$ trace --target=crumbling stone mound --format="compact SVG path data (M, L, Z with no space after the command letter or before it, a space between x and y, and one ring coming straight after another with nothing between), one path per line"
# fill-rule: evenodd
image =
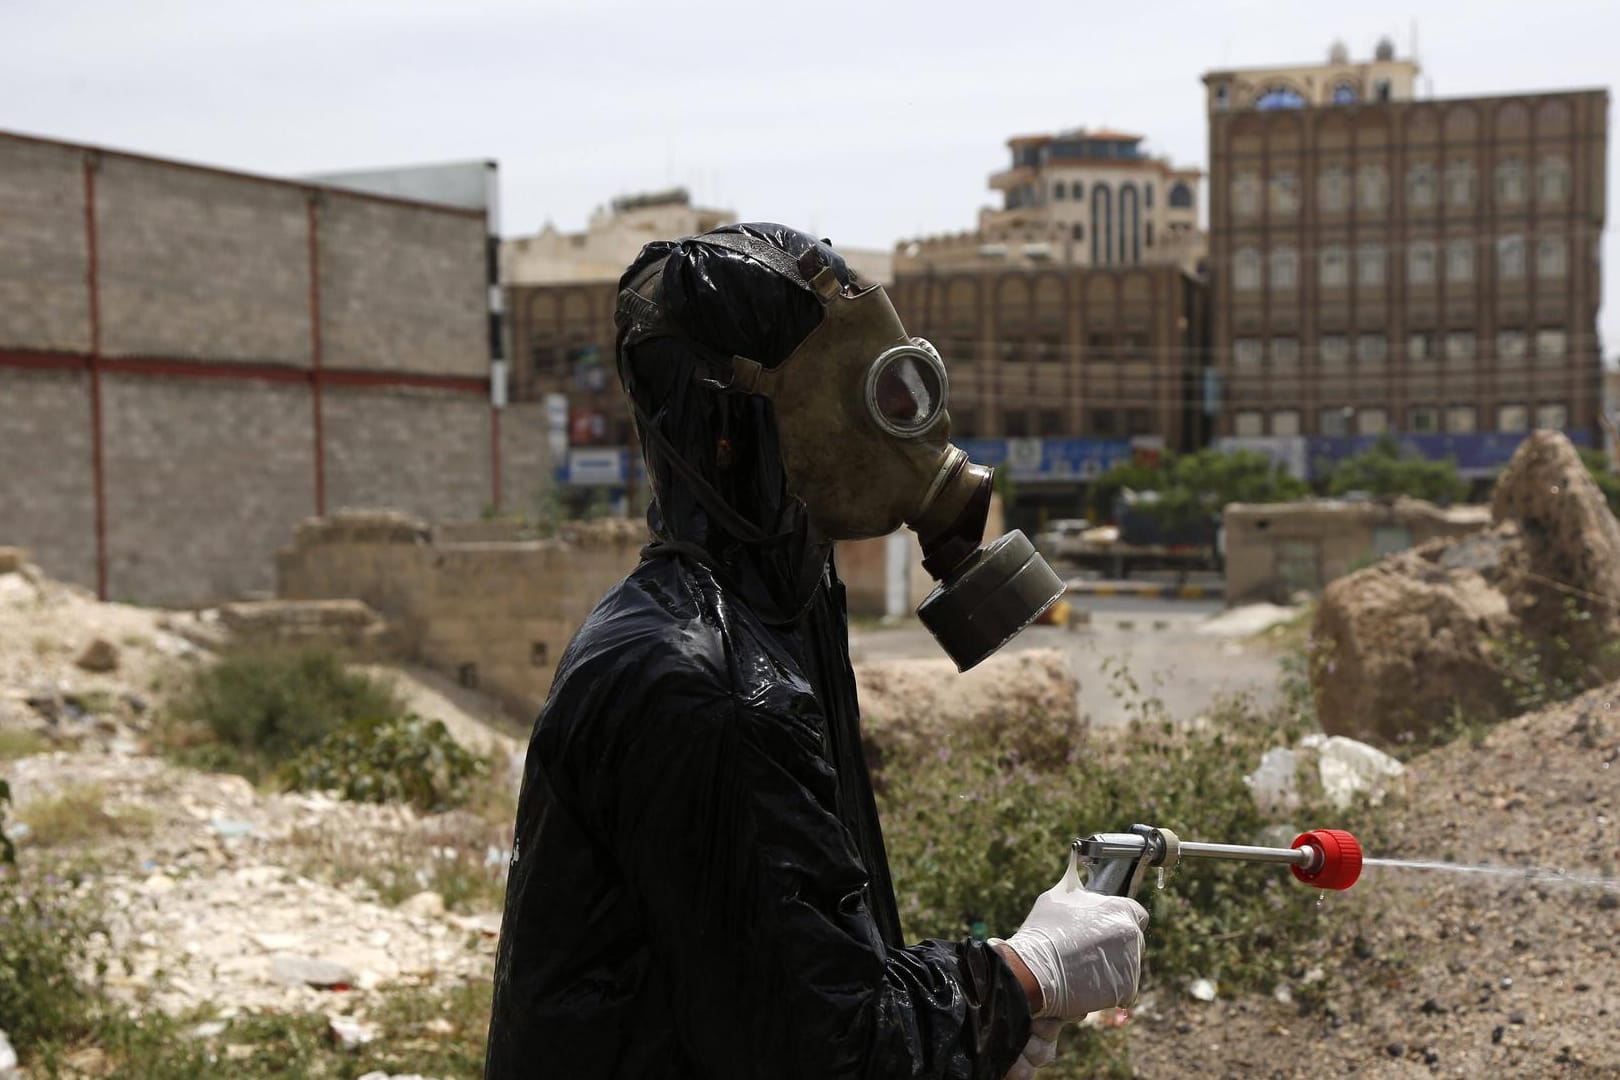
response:
M1071 761L1086 732L1078 707L1078 683L1063 653L1053 648L997 654L967 673L959 673L948 658L876 661L855 666L862 717L863 748L876 781L888 769L913 767L946 749L993 750L1015 755L1035 768L1059 768Z
M1517 711L1514 680L1526 678L1526 667L1557 666L1562 679L1574 669L1587 684L1612 675L1603 665L1620 628L1620 526L1565 435L1541 431L1526 439L1499 480L1493 503L1494 529L1455 540L1435 540L1334 582L1324 592L1312 629L1312 678L1319 717L1325 732L1361 739L1425 739L1448 723L1498 720Z
M386 621L362 601L350 599L325 600L279 600L245 601L223 605L219 610L219 622L230 634L233 641L243 643L297 646L316 643L334 646L358 658L384 658L399 652L397 635Z

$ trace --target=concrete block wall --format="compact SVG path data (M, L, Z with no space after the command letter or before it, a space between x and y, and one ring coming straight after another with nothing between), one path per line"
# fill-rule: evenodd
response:
M424 662L497 694L517 713L532 715L544 701L562 651L580 624L608 590L635 566L644 538L631 529L581 530L574 538L484 543L437 543L426 526L393 516L354 512L300 525L293 544L277 555L278 594L287 600L357 598L397 623L406 648Z
M93 487L89 376L85 371L0 368L0 544L29 548L35 561L52 577L92 585L96 582L95 503Z
M267 382L167 379L108 375L103 378L109 599L200 606L273 588L273 556L287 525L314 512L314 454L308 387Z
M493 502L492 412L487 400L471 394L414 389L329 388L323 393L326 457L326 495L328 508L388 508L429 519L476 518Z
M486 236L483 218L329 192L321 194L319 216L322 350L325 366L343 369L377 369L486 378L489 370L488 296L484 273Z
M307 203L305 193L296 187L110 154L99 159L95 177L97 245L102 347L104 355L188 358L309 366L312 354Z
M51 144L0 139L0 347L81 353L90 349L88 267L83 156L77 149Z

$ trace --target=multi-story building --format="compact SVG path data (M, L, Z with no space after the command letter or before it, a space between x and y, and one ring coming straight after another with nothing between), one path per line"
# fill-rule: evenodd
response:
M951 270L1060 265L1102 267L1170 263L1194 272L1204 256L1205 238L1198 226L1198 169L1176 168L1166 159L1150 155L1142 148L1143 136L1113 131L1080 129L1053 135L1018 136L1008 140L1011 166L990 176L989 186L1003 194L1001 209L983 208L975 231L903 241L896 248L895 267L897 274L926 269Z
M693 206L687 189L677 188L666 191L621 196L593 212L584 231L564 234L548 222L537 235L506 240L502 245L501 278L506 285L531 285L616 280L645 244L651 241L698 234L735 220L734 211Z
M1371 62L1353 63L1337 46L1327 64L1208 73L1212 362L1219 373L1217 435L1251 437L1522 432L1534 427L1563 428L1582 441L1595 437L1602 371L1596 321L1599 300L1599 243L1604 217L1607 92L1593 90L1434 100L1415 97L1418 67L1384 42Z
M953 431L967 437L1038 438L1085 436L1122 439L1146 437L1176 450L1203 443L1199 410L1187 406L1200 398L1199 372L1206 321L1204 284L1176 266L1166 265L1125 268L1054 268L1043 270L972 270L902 274L889 291L909 331L929 339L940 349L950 372Z

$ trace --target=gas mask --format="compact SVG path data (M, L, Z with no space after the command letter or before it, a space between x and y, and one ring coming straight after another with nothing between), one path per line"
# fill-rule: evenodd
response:
M826 539L852 540L884 536L905 524L917 533L924 553L923 566L938 583L917 610L918 616L962 672L999 649L1061 597L1065 587L1021 530L1014 530L981 547L992 495L993 468L971 462L966 452L949 442L948 379L940 354L926 341L908 336L884 290L876 284L848 292L814 246L796 261L778 248L742 234L708 234L701 241L736 250L768 265L813 294L823 306L823 320L781 364L768 368L746 357L729 357L729 370L712 382L718 389L766 396L772 403L789 493L803 502L811 525Z

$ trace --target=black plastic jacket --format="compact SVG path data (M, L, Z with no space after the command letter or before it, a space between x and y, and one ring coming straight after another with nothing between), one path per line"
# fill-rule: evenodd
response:
M664 337L620 348L620 373L636 405L713 490L706 493L648 448L656 501L648 517L656 541L637 568L602 600L565 651L529 747L496 972L486 1078L771 1078L914 1077L1000 1080L1028 1039L1029 1009L1015 977L989 946L970 940L904 946L869 779L861 754L855 686L848 656L844 593L824 544L808 533L800 506L786 495L767 403L699 385L701 354L688 340ZM649 246L625 277L663 260L662 300L693 340L776 364L816 325L814 300L750 259L691 240ZM716 495L771 538L747 543L716 523ZM778 226L745 226L796 258L813 240Z

